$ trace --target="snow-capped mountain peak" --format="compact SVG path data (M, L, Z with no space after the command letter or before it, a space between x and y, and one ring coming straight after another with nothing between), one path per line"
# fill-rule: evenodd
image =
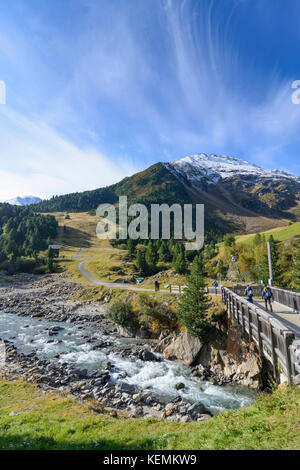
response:
M235 158L229 156L199 153L201 154L190 155L167 164L167 166L170 170L182 175L191 181L194 181L205 178L208 183L215 183L221 179L226 179L237 175L254 176L262 178L285 179L293 179L299 181L299 178L283 170L269 170L241 159Z
M18 196L18 197L7 200L5 202L10 204L13 205L24 206L28 205L35 204L42 201L42 199L38 197L34 196L26 196L22 197Z

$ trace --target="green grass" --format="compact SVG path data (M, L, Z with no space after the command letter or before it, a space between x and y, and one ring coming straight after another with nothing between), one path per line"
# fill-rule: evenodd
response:
M267 238L271 235L273 235L274 239L281 242L288 240L300 235L300 221L295 223L287 226L279 227L278 228L269 230L265 232L261 232L261 234L264 234ZM236 237L236 243L243 243L250 244L253 240L256 234L249 234Z
M272 395L262 394L251 407L226 412L204 423L171 423L161 422L154 419L137 419L113 418L107 414L96 412L92 402L80 404L73 399L65 397L56 393L44 394L32 384L0 381L0 449L100 449L107 450L144 449L153 450L192 449L300 449L300 390L295 387L285 387L278 390ZM9 416L13 412L21 413Z

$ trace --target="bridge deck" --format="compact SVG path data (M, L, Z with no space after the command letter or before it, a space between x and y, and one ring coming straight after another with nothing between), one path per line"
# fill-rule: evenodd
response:
M273 316L279 320L289 329L293 331L295 335L300 336L300 313L294 313L292 309L286 306L274 301L272 304L273 312ZM265 304L264 300L255 300L254 303L255 305L265 309Z

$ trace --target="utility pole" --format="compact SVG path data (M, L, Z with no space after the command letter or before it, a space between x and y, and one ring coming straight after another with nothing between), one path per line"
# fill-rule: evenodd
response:
M269 285L272 286L273 286L273 272L272 261L271 248L269 240L267 243L268 256L269 270Z

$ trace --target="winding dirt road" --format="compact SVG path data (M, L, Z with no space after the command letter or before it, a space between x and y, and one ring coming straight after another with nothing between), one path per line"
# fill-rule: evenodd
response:
M92 283L106 287L113 288L117 288L127 290L131 290L140 292L144 291L151 292L155 292L154 289L146 288L139 287L128 284L119 283L110 281L103 281L95 277L91 272L87 270L86 266L86 260L83 256L84 249L80 248L78 253L73 256L73 259L78 260L77 268L80 273L87 279ZM169 292L169 290L159 290L162 292Z

